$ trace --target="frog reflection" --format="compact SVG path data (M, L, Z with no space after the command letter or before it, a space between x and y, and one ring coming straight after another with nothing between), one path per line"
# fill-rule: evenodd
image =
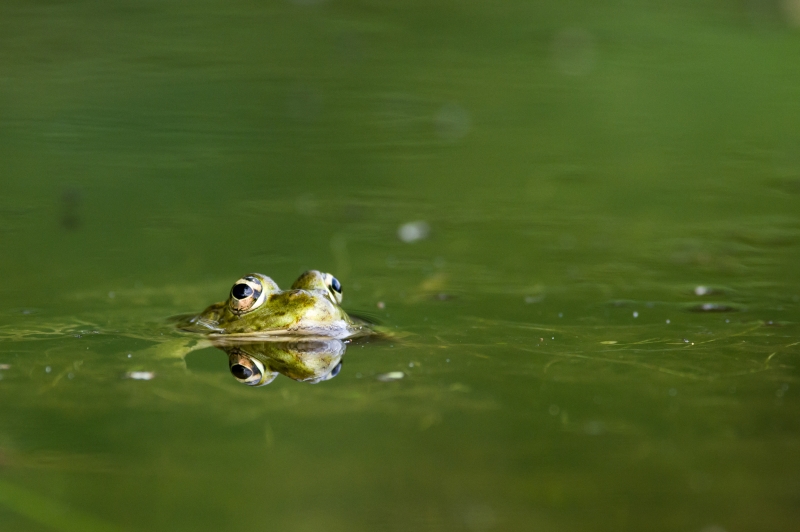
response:
M340 372L342 364L341 359L346 349L346 344L339 339L317 339L286 342L276 341L238 343L228 342L214 344L228 354L230 372L241 383L251 386L262 386L270 384L280 373L296 381L316 383L334 378Z

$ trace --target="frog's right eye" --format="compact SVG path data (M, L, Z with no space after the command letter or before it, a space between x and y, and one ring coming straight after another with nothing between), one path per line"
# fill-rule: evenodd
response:
M342 286L338 279L329 273L323 274L325 284L334 300L337 304L341 304L343 296L342 291Z
M256 309L265 301L265 295L261 281L253 276L247 276L238 280L231 289L229 302L230 310L235 314L239 315Z

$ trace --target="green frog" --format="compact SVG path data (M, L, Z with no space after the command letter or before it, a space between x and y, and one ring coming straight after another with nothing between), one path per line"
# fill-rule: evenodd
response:
M246 275L235 282L226 301L213 304L198 314L181 316L171 320L179 331L194 333L177 335L167 330L155 334L150 323L139 329L133 327L116 333L126 337L156 341L154 345L126 356L133 362L129 367L131 375L150 375L174 370L185 371L187 354L214 346L227 354L231 373L239 382L252 386L268 385L279 373L295 380L313 383L329 380L339 373L346 346L352 340L369 336L381 337L385 334L380 328L345 312L341 306L343 290L340 282L332 274L311 270L302 274L288 290L283 290L269 277L256 273ZM27 328L15 327L6 329L0 326L0 341L27 341L68 336L80 337L87 334L102 334L91 322L67 322L62 324L40 325ZM158 372L152 372L155 361L160 361Z
M372 334L373 330L362 320L349 316L342 308L342 285L333 275L315 270L308 270L294 282L289 290L283 290L270 278L262 274L254 273L246 275L235 282L226 301L213 304L197 315L182 318L178 323L178 328L185 331L206 334L210 337L243 338L284 336L333 338L343 340Z

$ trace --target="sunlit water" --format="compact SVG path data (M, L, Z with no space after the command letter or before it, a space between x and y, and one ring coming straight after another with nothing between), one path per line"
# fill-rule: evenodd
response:
M0 530L432 530L684 530L702 532L792 530L800 520L800 278L800 69L800 8L796 2L748 2L729 7L652 7L610 2L558 5L403 2L392 5L330 2L58 4L3 2L0 15ZM217 348L173 349L187 341L167 319L224 299L232 283L250 270L265 273L285 287L308 267L334 272L344 285L345 307L393 332L381 340L336 347L323 378L278 375L264 387L245 387L229 372L229 354Z

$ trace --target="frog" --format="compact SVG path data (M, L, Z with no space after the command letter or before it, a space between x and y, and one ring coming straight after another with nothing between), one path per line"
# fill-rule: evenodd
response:
M378 339L384 336L381 327L348 313L342 308L343 292L342 284L332 274L310 269L300 275L288 290L283 290L268 276L258 273L243 275L233 285L226 300L209 306L198 314L176 316L155 329L149 324L114 332L119 335L156 342L143 350L126 354L133 362L130 374L152 374L152 364L158 360L159 372L187 371L186 358L192 352L212 347L219 349L227 355L229 370L236 380L250 386L264 386L281 373L294 380L310 383L322 382L338 375L347 343L368 338ZM66 322L62 324L38 325L34 328L0 328L0 340L23 341L71 336L78 337L88 334L103 334L90 322Z
M177 326L180 331L205 334L210 338L246 338L279 336L333 338L343 340L374 334L373 330L366 321L350 316L341 306L343 295L342 285L333 275L316 270L308 270L299 276L289 290L281 290L275 281L263 274L251 273L243 276L234 283L226 300L211 305L198 314L179 319Z

